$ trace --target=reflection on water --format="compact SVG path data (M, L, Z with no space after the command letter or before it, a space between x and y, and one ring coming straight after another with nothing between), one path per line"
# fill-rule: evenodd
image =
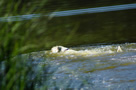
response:
M55 14L53 15L57 17L62 16L66 16L77 15L91 13L98 13L103 12L116 11L123 10L132 9L136 9L136 4L123 4L125 5L121 5L109 6L102 7L92 8L82 9L76 10L72 10L64 11L54 12L51 14Z
M135 3L133 4L127 4L121 5L107 6L103 7L89 8L85 9L71 10L64 11L52 12L47 15L45 15L43 16L56 17L66 16L77 15L83 14L94 13L106 12L113 11L125 10L132 9L136 9L136 4ZM2 17L0 18L0 22L5 22L18 21L29 20L35 18L41 17L43 15L39 14L30 14L28 15L24 15L16 16Z
M72 47L72 49L80 51L90 50L98 52L97 55L92 55L90 52L90 56L70 55L63 55L59 54L55 55L51 54L50 51L46 51L36 52L31 53L31 59L32 57L34 63L40 66L45 65L45 64L48 66L47 71L48 74L43 74L43 80L47 75L51 77L49 78L47 82L48 86L49 89L53 89L54 90L58 88L59 89L79 89L88 90L92 89L99 90L105 90L112 89L117 90L132 89L136 89L136 77L135 79L136 73L136 44L134 43L128 43L124 44L104 45L86 46ZM109 53L115 51L116 51L117 47L120 45L123 50L123 52L119 52ZM106 54L102 53L105 52L110 52Z

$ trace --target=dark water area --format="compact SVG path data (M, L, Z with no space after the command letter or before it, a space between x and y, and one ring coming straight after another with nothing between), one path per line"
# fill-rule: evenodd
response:
M136 11L135 7L131 9L124 9L120 10L120 7L115 7L119 9L117 9L109 11L101 12L101 8L99 13L99 7L105 7L105 10L109 8L104 6L111 6L127 4L135 4L136 0L115 1L100 0L96 1L88 1L90 0L82 1L78 1L74 0L70 1L66 1L58 0L59 1L50 0L40 9L35 13L34 12L29 15L29 14L22 16L13 17L9 17L10 22L16 23L21 22L22 22L28 26L34 26L33 30L30 30L31 33L24 43L25 45L30 44L35 44L33 45L39 44L37 47L32 50L29 51L34 51L48 49L55 45L73 46L80 45L92 44L103 43L120 43L131 42L135 42L136 38L135 36L136 30L135 32L136 27L135 22L136 24ZM46 13L51 13L55 11L79 10L80 13L80 9L85 9L87 8L96 8L97 13L87 13L74 15L66 16L62 16L56 17L53 15L46 16ZM30 2L25 1L21 3L22 7L24 4L29 8L34 2L36 9L34 10L37 10L42 3L38 1ZM27 28L23 27L21 28L20 29L21 35L23 35L23 33L28 31ZM1 18L1 23L3 24L2 20L6 20L5 18ZM128 5L124 6L123 8L127 6Z
M136 20L135 15L136 15L135 10L128 10L124 11L111 12L92 14L80 15L68 17L60 17L52 19L49 23L49 26L54 29L55 32L60 32L58 37L56 35L55 39L56 38L59 38L61 42L61 37L59 37L60 36L65 36L71 33L73 33L73 35L71 35L67 42L70 42L71 44L71 39L74 45L74 43L78 44L99 43L112 43L129 42L135 42L135 27L136 29L135 20ZM58 29L54 27L60 27ZM73 31L71 30L74 29ZM52 25L53 27L51 27ZM63 37L62 39L64 39ZM55 21L57 22L54 22ZM63 40L62 41L63 43Z
M89 1L91 0L83 0L85 1L81 0L74 0L70 1L62 0L56 0L58 1L54 0L49 0L45 6L45 7L49 9L46 11L53 11L57 9L57 11L70 10L76 9L91 8L98 7L107 6L126 4L132 3L136 3L136 1L134 0L125 0L121 1L121 0L116 1L110 0L96 0L98 1L94 0Z
M125 10L108 12L98 13L85 14L69 16L59 17L53 17L49 20L47 24L47 28L46 33L45 33L40 37L42 41L46 41L47 37L48 38L47 42L51 43L51 46L57 45L72 46L89 44L100 43L118 43L131 42L135 42L136 38L135 36L136 30L135 32L136 27L135 22L136 24L136 17L135 19L136 14L136 10L135 9L131 9L129 10ZM99 6L97 7L103 6L108 4L105 4L106 2L105 0L103 3L101 2L100 1L101 5ZM96 7L92 5L97 5L96 2L94 3L92 3L89 8L92 7ZM80 9L82 6L83 5L87 7L90 5L82 4L81 5ZM109 4L109 5L118 5L120 2L115 3L117 4ZM78 5L78 3L76 8L73 9L79 9ZM72 5L68 5L69 7L74 5L70 4ZM44 21L44 16L43 19ZM90 3L89 1L88 3ZM61 9L60 10L61 12Z

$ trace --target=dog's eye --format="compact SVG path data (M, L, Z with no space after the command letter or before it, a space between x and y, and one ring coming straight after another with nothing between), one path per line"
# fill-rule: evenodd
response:
M58 52L61 52L61 47L58 47Z

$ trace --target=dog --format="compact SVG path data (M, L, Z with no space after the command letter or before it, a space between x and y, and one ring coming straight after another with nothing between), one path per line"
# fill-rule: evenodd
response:
M78 51L71 49L68 48L63 46L55 46L51 48L51 53L59 53L68 55L73 54L79 55L83 55L96 54L101 53L94 50L82 50ZM123 52L123 51L119 45L117 48L117 51L115 52ZM109 53L107 52L102 52L105 53ZM111 53L112 53L112 52L111 51Z
M76 51L63 46L56 46L52 48L51 47L51 52L54 53L67 53L70 52L68 53L78 52Z

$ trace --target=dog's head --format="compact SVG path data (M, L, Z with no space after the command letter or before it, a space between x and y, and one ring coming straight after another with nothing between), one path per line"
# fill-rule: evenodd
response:
M53 53L64 52L68 50L68 48L61 46L56 46L52 48L51 51Z

